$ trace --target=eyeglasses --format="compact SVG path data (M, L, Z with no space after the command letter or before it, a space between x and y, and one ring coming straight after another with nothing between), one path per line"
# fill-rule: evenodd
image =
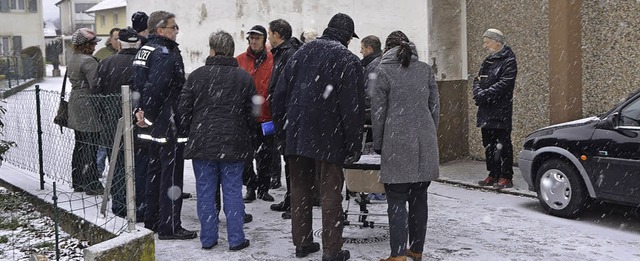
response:
M160 27L163 28L170 28L175 30L179 30L179 26L177 25L173 25L175 26L167 27Z

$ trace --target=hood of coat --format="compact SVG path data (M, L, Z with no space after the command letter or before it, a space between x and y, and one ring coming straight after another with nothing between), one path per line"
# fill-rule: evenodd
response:
M382 64L396 63L400 63L400 61L397 56L400 46L397 46L387 51L382 54L381 63ZM411 62L412 61L413 62L418 60L417 49L414 43L410 42L409 44L411 48L412 52Z

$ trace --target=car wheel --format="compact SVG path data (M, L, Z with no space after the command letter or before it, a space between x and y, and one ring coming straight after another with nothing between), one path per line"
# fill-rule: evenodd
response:
M537 172L537 190L538 198L544 210L551 215L567 218L573 218L579 215L587 204L589 197L585 186L577 171L570 165L564 161L557 159L550 159L543 163Z

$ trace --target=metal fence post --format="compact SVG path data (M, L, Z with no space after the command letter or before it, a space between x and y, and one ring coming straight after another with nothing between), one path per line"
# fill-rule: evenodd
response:
M59 218L58 213L58 207L57 202L58 198L57 195L56 182L53 182L53 198L52 198L54 205L54 222L55 240L56 260L60 260L59 239L58 222Z
M125 166L127 210L128 231L132 231L135 229L136 217L135 190L134 169L133 146L132 109L129 85L124 85L121 87L122 103L122 114L124 125L123 131L124 141L124 160Z
M42 126L41 108L40 93L40 86L35 84L36 92L35 91L36 99L36 108L37 128L38 150L38 158L40 181L40 189L43 190L44 188L44 181L43 158L43 150L42 133L43 135Z

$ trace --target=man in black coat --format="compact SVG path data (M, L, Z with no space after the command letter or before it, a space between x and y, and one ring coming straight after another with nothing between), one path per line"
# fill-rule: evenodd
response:
M144 222L146 228L158 232L159 240L178 239L192 239L198 236L196 232L187 230L182 227L180 218L182 203L183 173L184 165L183 153L184 145L184 137L179 137L180 131L176 125L179 119L177 113L178 98L185 81L184 66L178 45L175 41L179 30L174 14L163 11L156 11L151 14L148 22L150 35L147 44L140 49L134 62L134 78L133 91L141 92L140 109L136 114L138 126L150 128L150 134L139 137L149 139L148 153L149 161L146 179L146 206Z
M103 142L102 146L107 147L107 157L111 160L111 156L113 143L118 121L122 115L120 94L122 85L131 85L133 81L132 74L132 64L139 47L140 39L136 31L130 27L119 30L119 42L122 49L115 55L111 56L100 62L97 73L98 77L98 85L99 93L106 96L101 97L98 101L100 105L95 107L103 109L99 112L99 116L102 126L101 139ZM112 198L112 210L115 215L122 217L126 217L126 201L123 154L122 150L118 153L116 164L111 190ZM142 201L142 190L136 189L136 209L140 208ZM142 220L143 216L138 216L136 220ZM143 180L139 180L138 183L143 183Z
M298 49L302 44L299 40L292 36L292 29L289 23L283 19L278 19L270 22L268 30L268 39L272 47L271 51L274 58L274 64L268 90L270 99L274 91L277 81L289 59ZM290 204L290 177L288 165L285 158L285 172L286 186L287 190L283 201L279 203L271 205L270 210L286 212L281 216L286 219L291 219ZM272 188L276 188L280 186L281 174L280 153L275 157L278 162L273 164L274 168L274 174L272 178ZM285 140L281 140L277 142L282 145Z
M493 186L500 189L513 187L512 179L513 175L513 148L511 138L513 102L513 93L517 72L516 56L509 46L505 46L505 38L502 32L496 29L488 29L483 35L483 47L489 51L490 55L486 57L473 84L473 98L478 107L477 118L477 127L481 128L483 145L485 149L486 165L490 175L485 179L479 182L480 186Z
M319 244L313 242L312 225L312 197L313 175L317 168L322 182L322 232L323 260L347 260L350 256L349 250L342 250L342 192L344 180L343 165L353 163L359 159L361 151L362 130L364 122L364 77L363 68L357 56L346 48L352 37L356 37L353 20L346 14L338 13L332 17L322 37L304 45L291 57L277 83L273 96L272 111L277 130L281 139L286 136L285 154L290 168L291 186L292 234L297 257L304 257L319 250Z

